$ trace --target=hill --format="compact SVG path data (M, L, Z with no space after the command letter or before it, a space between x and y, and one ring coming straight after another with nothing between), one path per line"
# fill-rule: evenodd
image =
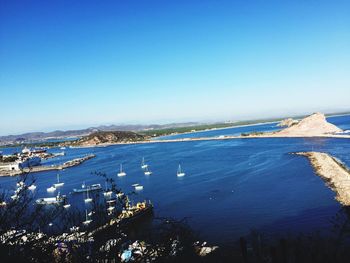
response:
M342 131L341 129L327 121L325 115L321 113L315 113L303 119L299 122L291 126L280 131L275 133L275 135L282 136L317 136L330 134L334 134Z
M70 142L66 142L65 145L80 146L94 146L104 144L122 143L140 141L145 140L147 137L143 135L138 134L134 132L124 131L98 131L83 137L75 141Z

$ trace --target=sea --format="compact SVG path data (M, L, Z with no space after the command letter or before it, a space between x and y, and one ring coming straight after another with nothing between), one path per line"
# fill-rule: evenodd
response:
M105 147L77 148L49 148L49 152L56 153L64 151L67 155L43 161L44 165L57 164L92 153L97 156L80 165L60 171L51 171L31 174L36 181L37 188L34 193L35 198L55 196L55 193L49 193L45 190L56 182L56 174L60 173L60 180L65 183L60 192L67 195L72 208L84 206L82 194L72 194L72 189L81 187L82 183L89 184L99 183L104 186L104 179L93 172L101 172L114 179L118 187L128 194L134 190L132 185L136 183L143 185L144 189L130 196L134 200L151 200L154 205L154 217L167 217L179 220L185 219L194 231L204 240L219 244L236 242L241 236L245 236L255 230L268 235L294 235L321 232L326 235L332 228L334 220L341 210L341 206L335 199L335 194L313 170L306 158L290 154L299 151L320 151L332 154L350 167L350 139L331 138L250 138L225 140L171 142L123 145L116 145ZM278 129L275 123L236 127L162 137L161 139L205 137L227 135L237 135L243 132L264 131L273 131ZM350 130L350 115L327 117L328 121L345 130ZM19 177L0 177L0 191L14 191ZM145 176L140 166L143 156L153 174ZM2 148L3 155L22 150L16 148ZM127 175L123 177L116 176L121 163ZM176 174L179 163L186 175L180 178Z

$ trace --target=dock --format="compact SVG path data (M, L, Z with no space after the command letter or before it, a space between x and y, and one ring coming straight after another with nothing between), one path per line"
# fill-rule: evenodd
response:
M20 175L26 173L34 173L48 171L57 170L61 170L75 166L79 165L88 160L95 157L94 153L83 157L70 160L62 164L47 166L34 166L29 168L25 168L20 170L1 170L0 172L0 176L13 176Z

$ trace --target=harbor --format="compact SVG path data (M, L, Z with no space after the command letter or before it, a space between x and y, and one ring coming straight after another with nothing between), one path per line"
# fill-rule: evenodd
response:
M21 168L22 169L0 169L0 176L15 176L27 173L35 173L48 171L61 170L80 165L81 164L86 161L95 157L95 155L93 154L89 154L85 156L80 158L76 158L65 162L62 164L53 165L49 166L41 165L34 166Z

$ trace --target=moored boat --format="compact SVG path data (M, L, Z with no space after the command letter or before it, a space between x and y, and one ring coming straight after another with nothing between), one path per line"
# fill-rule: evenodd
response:
M57 174L57 183L56 183L52 185L56 188L60 187L64 185L64 182L60 182L59 178L59 174Z
M56 191L56 188L54 186L50 186L52 187L47 188L47 192L52 192Z
M117 173L118 177L120 177L125 176L127 174L123 171L122 164L120 164L120 170L118 174Z
M147 168L149 167L146 167L144 173L146 175L150 175L153 173Z
M64 195L60 195L60 193L58 193L58 195L56 197L40 198L36 200L36 203L39 205L52 205L56 204L59 205L64 203L66 199L66 196Z
M128 224L133 222L147 215L152 214L153 210L153 206L149 200L149 202L145 201L141 202L138 202L136 205L132 206L128 205L128 202L126 208L122 210L121 215L120 213L115 222L113 219L111 223L119 222L117 223L124 224Z
M145 163L145 161L144 157L142 158L141 167L142 169L146 169L148 166L149 165Z
M181 169L181 165L179 164L177 173L177 177L181 177L185 176L185 174Z
M29 186L28 189L29 190L34 191L36 189L36 185L33 184Z
M95 191L100 190L102 189L101 184L93 184L89 186L86 186L85 183L83 183L81 188L77 189L78 188L74 188L73 191L75 193L83 193L89 191Z

